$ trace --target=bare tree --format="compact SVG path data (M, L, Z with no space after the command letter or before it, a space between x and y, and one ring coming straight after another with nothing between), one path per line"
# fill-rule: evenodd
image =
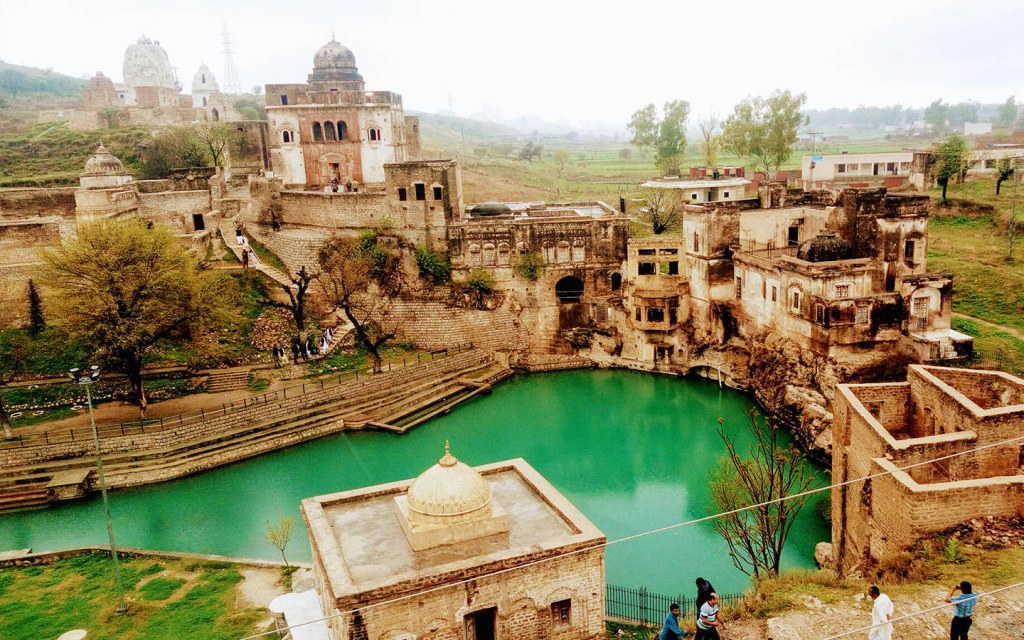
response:
M335 237L324 243L318 254L321 269L316 276L326 301L340 309L353 326L356 344L365 348L372 361L374 371L380 371L382 363L379 349L399 334L399 325L392 313L391 295L395 295L400 287L400 264L397 257L381 245L375 236L364 236L358 239Z
M712 113L702 117L698 121L698 125L702 139L700 145L705 166L713 166L717 165L718 155L721 148L721 135L716 133L720 122L717 114Z
M316 276L307 271L305 266L302 266L296 275L290 277L291 287L282 283L281 287L288 297L288 302L269 300L271 306L288 310L292 314L297 328L300 332L305 330L305 318L307 299L310 287Z
M268 543L275 547L282 553L282 557L286 567L289 566L285 553L286 548L290 542L295 521L287 517L282 517L275 523L266 520L266 528L264 538Z
M678 197L675 190L667 189L650 188L643 191L645 205L641 214L641 219L651 225L653 232L658 235L678 226L682 217L678 204Z
M233 131L228 127L220 123L202 122L193 125L191 130L194 135L205 145L209 152L214 166L223 166L225 158L225 151L229 143L232 139Z

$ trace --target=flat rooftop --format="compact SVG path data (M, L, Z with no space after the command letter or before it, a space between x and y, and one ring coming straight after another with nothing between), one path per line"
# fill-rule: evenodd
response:
M683 178L659 179L648 181L640 186L646 188L679 189L694 189L720 187L735 187L744 186L752 182L745 178L739 178L727 177L729 178L711 179L691 179Z
M468 219L475 220L485 220L489 218L511 218L515 219L534 218L554 218L575 217L596 218L622 215L615 209L602 201L589 201L587 202L553 203L535 202L486 202L467 205L466 210ZM487 213L479 213L472 210L478 207Z

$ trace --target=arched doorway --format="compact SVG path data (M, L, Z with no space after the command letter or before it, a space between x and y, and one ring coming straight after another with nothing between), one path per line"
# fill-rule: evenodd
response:
M212 110L212 114L214 121L219 121L219 111L215 108L213 109Z
M556 283L555 292L560 303L576 303L580 301L584 291L584 284L582 280L573 276L565 276Z
M622 277L620 273L616 272L611 275L611 291L620 291L622 282Z

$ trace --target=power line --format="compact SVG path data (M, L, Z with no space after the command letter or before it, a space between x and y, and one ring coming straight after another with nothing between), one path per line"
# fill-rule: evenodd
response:
M224 59L224 92L228 94L241 94L242 90L233 58L233 52L231 48L232 43L230 39L231 34L228 30L225 22L221 33Z
M324 621L365 610L410 599L441 590L523 569L546 562L587 552L675 529L696 524L794 499L801 498L855 483L891 474L897 471L903 471L1003 445L1024 441L1024 435L929 459L924 460L888 471L883 471L829 485L694 519L634 534L591 546L559 554L485 574L433 587L360 607L339 612L279 629L243 637L238 640L252 640L295 628ZM1007 588L1003 588L989 593L996 593Z
M947 608L956 606L956 602L946 603L933 607L894 618L888 621L888 623L894 623L912 618L917 616ZM844 632L837 635L829 636L821 640L833 640L869 630L878 625L868 625ZM1024 582L1017 583L986 592L977 594L977 600L991 596L997 593L1024 586Z

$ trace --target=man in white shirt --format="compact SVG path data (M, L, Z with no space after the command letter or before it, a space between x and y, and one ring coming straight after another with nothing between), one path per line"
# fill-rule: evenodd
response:
M724 628L724 624L719 617L719 601L717 593L712 592L707 601L703 603L698 613L696 636L695 640L720 640L718 629Z
M872 626L869 632L868 640L891 640L892 636L893 626L891 622L894 610L893 604L888 595L882 594L877 586L871 586L867 594L874 600L872 612Z

